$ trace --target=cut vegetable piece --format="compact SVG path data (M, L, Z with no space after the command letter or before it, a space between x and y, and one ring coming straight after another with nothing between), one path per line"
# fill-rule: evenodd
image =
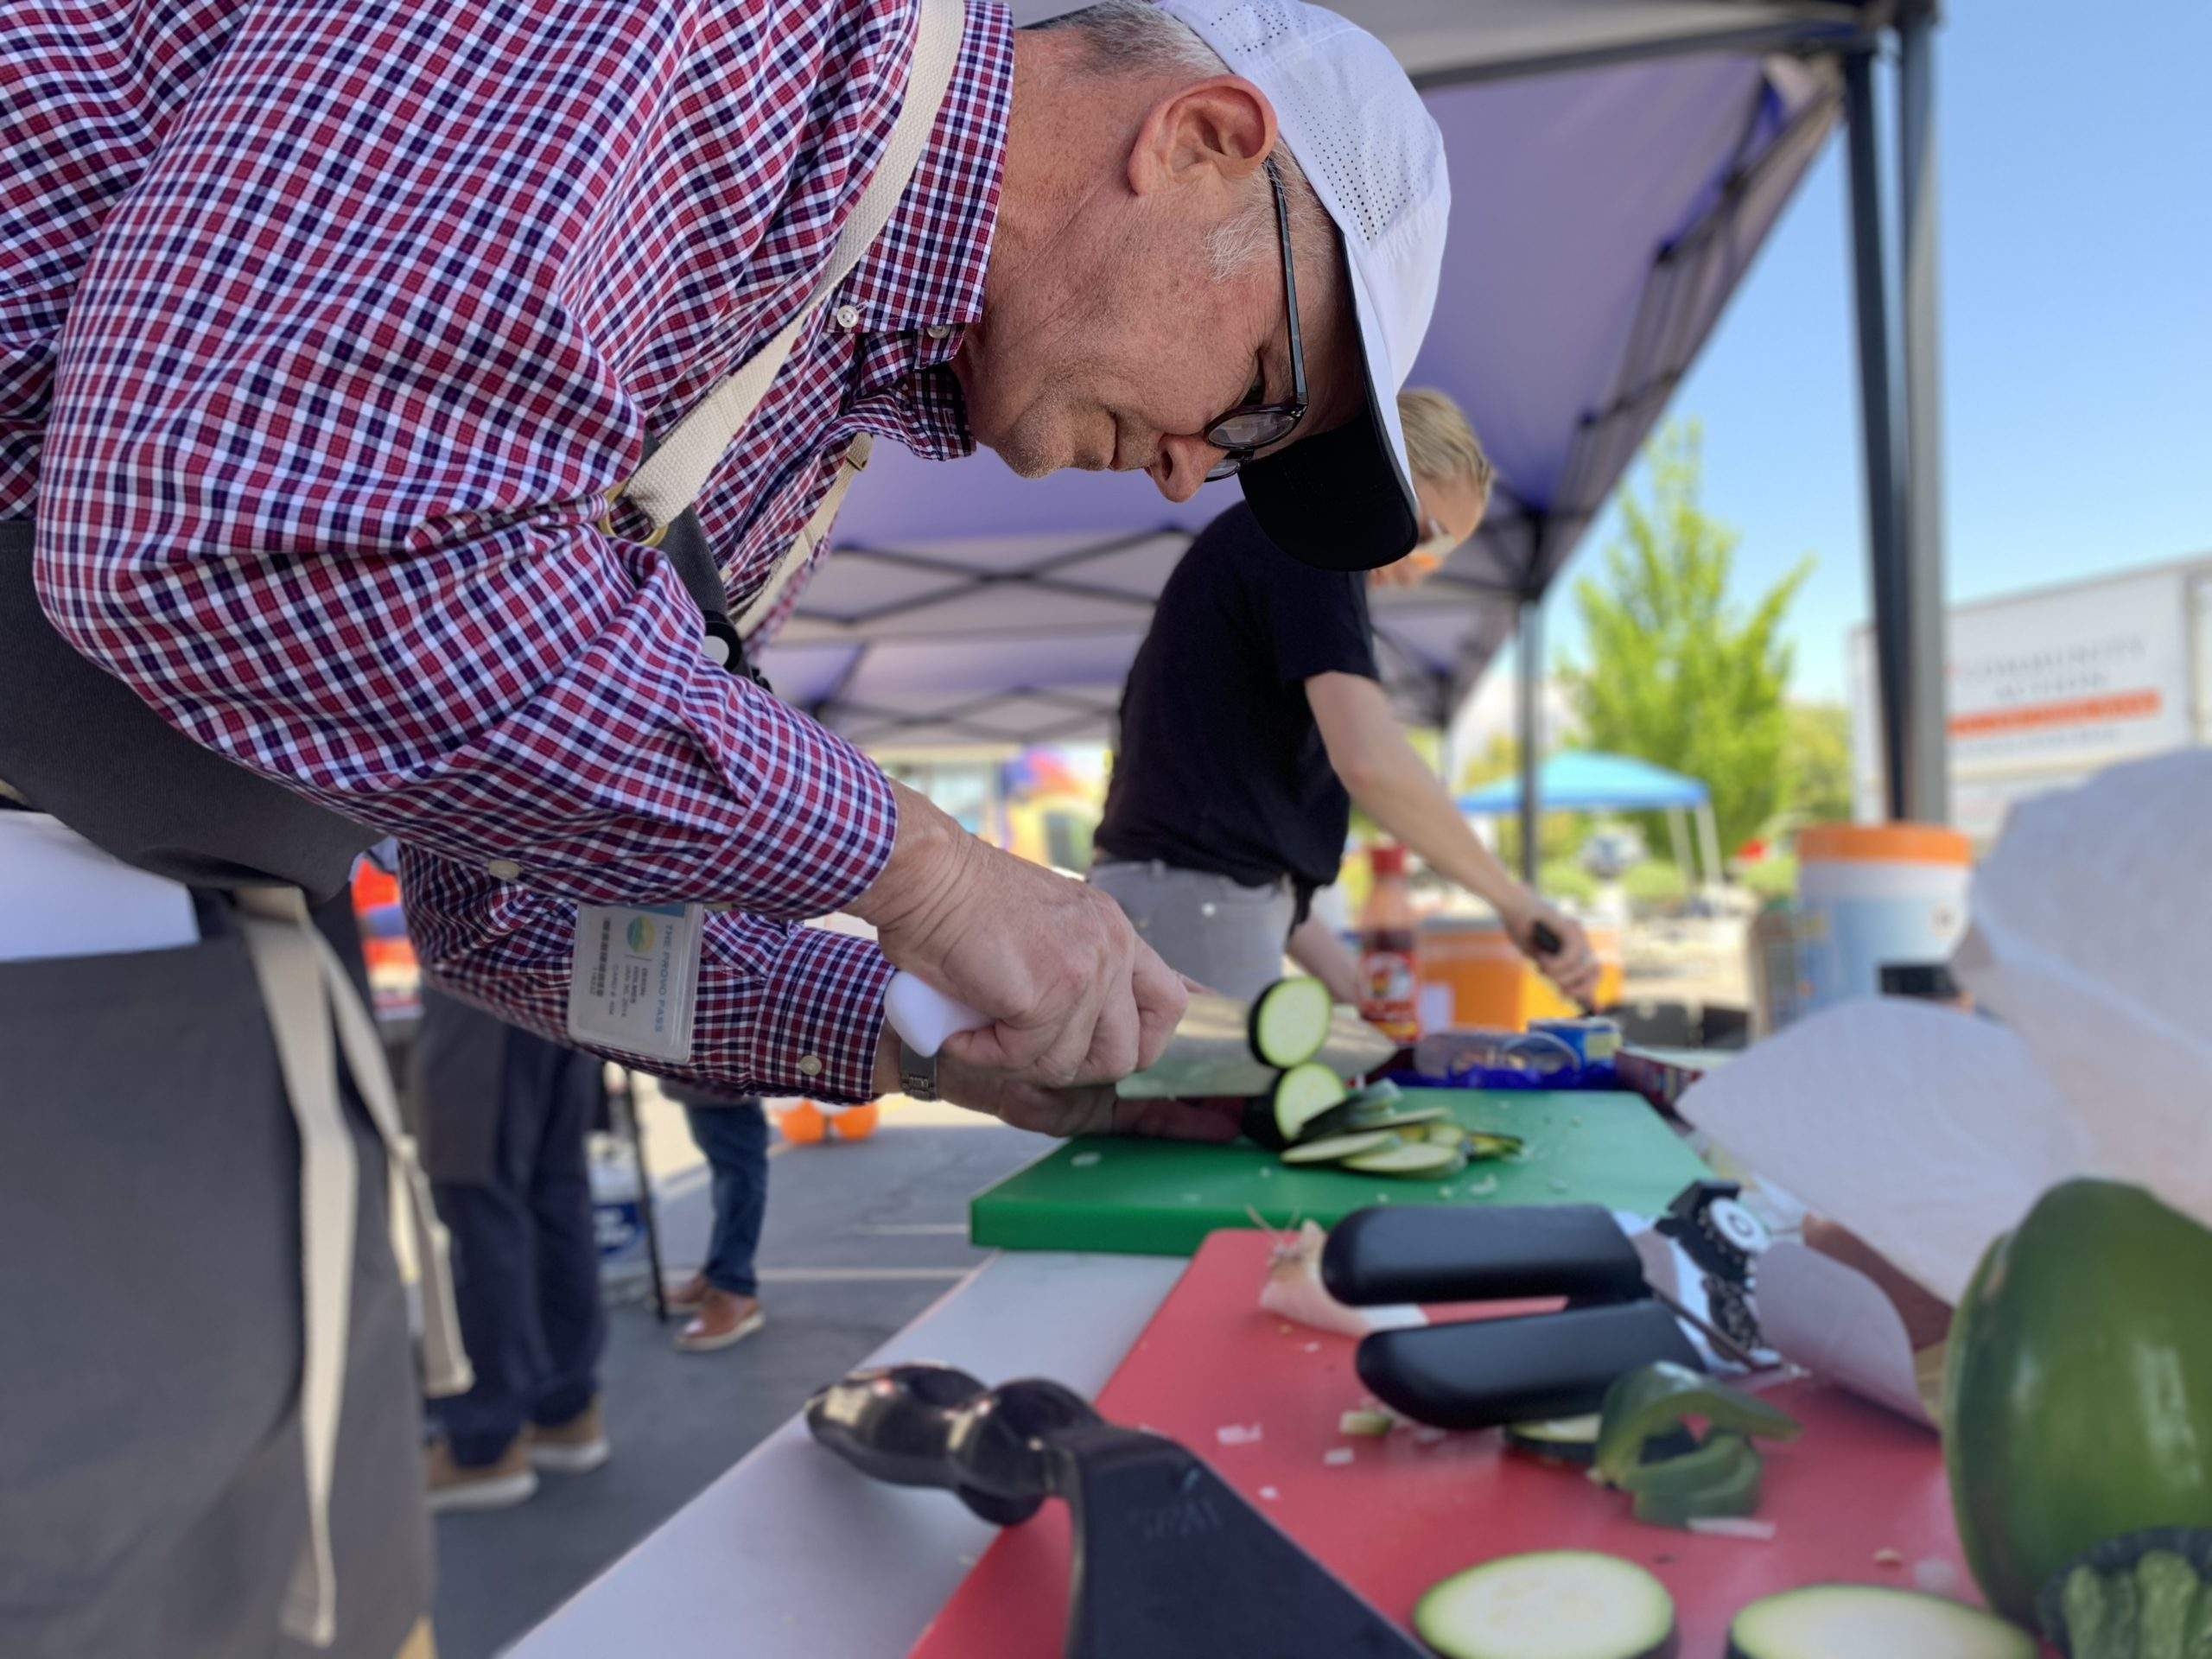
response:
M1342 1160L1343 1167L1363 1173L1427 1179L1457 1173L1465 1166L1465 1159L1453 1149L1423 1141L1408 1142Z
M1470 1131L1465 1137L1467 1156L1478 1160L1512 1156L1523 1151L1525 1143L1520 1137L1494 1132Z
M1283 1150L1280 1155L1282 1162L1294 1165L1333 1163L1357 1154L1374 1152L1400 1144L1400 1138L1388 1128L1347 1133L1297 1143Z
M1533 1421L1506 1426L1503 1435L1509 1447L1554 1461L1586 1466L1592 1459L1601 1419L1595 1413L1563 1419Z
M1341 1103L1345 1091L1340 1077L1319 1062L1308 1062L1285 1071L1272 1093L1274 1127L1287 1141L1296 1141L1312 1121Z
M1596 1412L1573 1417L1510 1425L1503 1432L1509 1447L1556 1462L1585 1468L1592 1463L1602 1421ZM1643 1450L1646 1461L1678 1458L1697 1450L1697 1440L1688 1431L1679 1427L1650 1439Z
M1349 1099L1307 1123L1301 1134L1306 1139L1379 1128L1400 1129L1423 1125L1446 1119L1449 1114L1441 1107L1400 1109L1385 1107L1363 1107Z
M1327 1039L1334 1009L1325 983L1313 977L1290 977L1276 981L1254 1000L1249 1021L1249 1039L1253 1055L1264 1064L1287 1069L1313 1059Z
M2106 1580L2133 1574L2143 1606L2145 1659L2212 1659L2212 1528L2163 1527L2117 1535L2084 1552L2050 1580L2036 1598L2037 1620L2047 1637L2079 1658L2085 1651L2075 1632L2074 1602L2092 1594L2108 1599ZM2168 1605L2179 1600L2183 1585L2190 1587L2190 1605L2179 1611L2180 1646L2173 1648L2164 1632L2176 1616Z
M1758 1508L1763 1477L1763 1463L1758 1452L1740 1436L1716 1435L1713 1441L1684 1457L1643 1467L1646 1471L1670 1471L1707 1459L1702 1479L1691 1483L1636 1491L1632 1506L1633 1518L1644 1524L1691 1529L1700 1522L1750 1517Z
M1349 1437L1377 1438L1387 1436L1393 1427L1395 1420L1388 1412L1369 1409L1351 1409L1340 1414L1339 1433Z
M1468 1137L1468 1132L1454 1122L1446 1121L1429 1123L1424 1127L1423 1138L1437 1144L1445 1145L1464 1151Z
M1784 1440L1795 1439L1802 1430L1797 1421L1770 1403L1679 1364L1663 1361L1621 1376L1608 1389L1601 1410L1603 1426L1595 1454L1594 1477L1609 1484L1623 1485L1624 1477L1643 1460L1645 1443L1656 1433L1680 1427L1688 1416L1705 1416L1714 1430Z
M1988 1613L1943 1598L1887 1587L1847 1585L1816 1585L1783 1592L1751 1603L1738 1612L1730 1626L1727 1659L1905 1659L1906 1656L1947 1659L2036 1659L2035 1639Z
M1731 1478L1746 1461L1756 1463L1757 1454L1748 1440L1739 1434L1720 1431L1691 1451L1675 1457L1644 1461L1622 1473L1615 1484L1631 1493L1675 1497L1690 1495ZM1721 1508L1707 1511L1714 1514L1740 1513Z
M1351 1092L1344 1103L1348 1108L1365 1111L1397 1111L1402 1100L1402 1094L1397 1084L1388 1079L1381 1079L1365 1084Z
M1423 1593L1414 1611L1414 1626L1421 1638L1445 1659L1670 1659L1678 1650L1674 1603L1659 1580L1637 1564L1597 1552L1552 1551L1509 1556L1488 1561L1446 1579Z

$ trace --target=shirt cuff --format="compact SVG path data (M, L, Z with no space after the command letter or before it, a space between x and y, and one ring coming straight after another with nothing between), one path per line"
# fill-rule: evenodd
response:
M842 1103L875 1098L874 1069L883 1020L883 998L893 969L870 939L798 927L787 934L785 945L760 985L758 1003L735 1033L738 1052L727 1069L760 1081L766 1089Z

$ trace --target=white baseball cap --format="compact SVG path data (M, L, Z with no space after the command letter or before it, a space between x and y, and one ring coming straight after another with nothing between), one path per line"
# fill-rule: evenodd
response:
M1281 141L1296 159L1342 237L1368 385L1365 410L1341 428L1245 462L1239 474L1247 499L1272 540L1303 562L1328 568L1365 570L1399 559L1419 541L1421 520L1395 402L1425 336L1437 296L1451 200L1442 135L1402 67L1381 41L1334 12L1297 0L1160 0L1162 9L1193 29L1233 73L1254 82L1275 109Z

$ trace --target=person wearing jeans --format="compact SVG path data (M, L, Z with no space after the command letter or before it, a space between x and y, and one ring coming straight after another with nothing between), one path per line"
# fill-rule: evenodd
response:
M426 986L413 1066L427 1167L437 1210L451 1236L457 1308L476 1383L466 1394L430 1403L442 1437L428 1450L427 1479L432 1510L504 1508L533 1496L540 1472L584 1473L602 1465L610 1454L598 1403L597 1368L606 1337L586 1143L604 1096L603 1071L598 1058L551 1043Z
M727 1348L760 1329L766 1319L759 1300L754 1260L766 1213L768 1128L761 1102L755 1096L721 1095L671 1084L664 1090L684 1107L691 1134L710 1167L713 1222L707 1256L696 1273L668 1291L668 1304L693 1316L674 1343L679 1351L703 1353Z

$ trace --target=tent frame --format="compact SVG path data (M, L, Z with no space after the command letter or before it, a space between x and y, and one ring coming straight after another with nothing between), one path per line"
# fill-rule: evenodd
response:
M1948 817L1944 689L1942 405L1937 286L1936 131L1933 35L1940 20L1936 0L1902 0L1893 8L1869 8L1864 29L1842 48L1853 267L1868 537L1887 810L1891 818L1943 823ZM1538 861L1541 590L1517 595L1523 879L1535 882ZM1897 84L1898 255L1888 254L1876 120L1876 71L1893 41ZM1726 207L1752 181L1734 177L1711 215L1660 254L1637 321L1640 338L1666 267L1697 243L1709 247L1727 219ZM1637 405L1670 395L1687 364L1681 360L1586 423L1578 454L1618 416L1640 435ZM1565 510L1577 523L1532 524L1530 572L1546 534L1579 533L1597 505ZM1789 148L1787 134L1767 151L1768 165Z

